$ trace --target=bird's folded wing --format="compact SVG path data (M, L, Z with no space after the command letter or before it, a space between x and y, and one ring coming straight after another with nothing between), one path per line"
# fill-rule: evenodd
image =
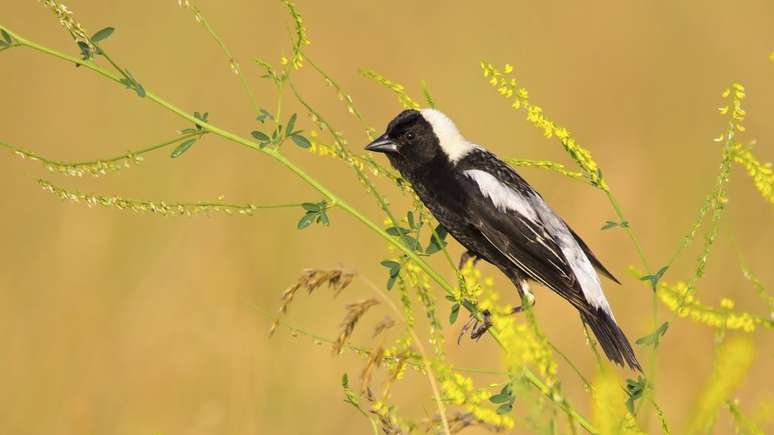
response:
M553 290L580 309L587 310L589 305L571 268L556 242L540 227L515 211L504 213L483 201L470 209L470 222L494 248L516 267L532 279Z

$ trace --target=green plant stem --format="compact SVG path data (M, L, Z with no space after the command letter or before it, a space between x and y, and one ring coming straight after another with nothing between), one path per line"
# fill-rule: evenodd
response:
M450 295L454 296L453 287L418 255L405 244L387 234L384 230L366 217L356 209L332 192L310 175L289 160L277 150L270 148L261 148L259 144L211 124L198 119L174 105L164 100L155 94L146 90L145 98L212 133L223 138L259 152L263 152L281 164L346 212L366 226L383 239L401 251L409 258L435 282ZM120 84L120 78L91 61L87 62L44 46L21 37L6 27L0 26L16 39L21 45L65 61L87 68L108 79ZM571 407L565 399L557 400L553 396L549 387L544 384L535 374L527 370L524 377L539 390L566 412L570 414L590 433L598 432L591 423ZM488 332L499 346L504 349L503 344L494 328L490 328Z
M79 166L87 166L102 163L114 163L126 159L131 155L141 155L164 148L170 145L192 138L201 136L207 133L206 131L198 131L177 136L163 142L143 148L137 151L133 151L127 154L106 159L99 160L72 162L67 162L50 159L41 155L10 144L0 140L0 146L8 149L11 151L22 152L28 157L38 160L45 164L53 165L78 167Z
M252 89L241 71L241 67L238 61L231 53L223 41L210 24L208 20L204 17L199 8L193 5L190 5L191 10L193 11L198 20L219 46L228 59L232 70L237 76L243 88L251 103L253 110L256 114L259 113L260 109Z

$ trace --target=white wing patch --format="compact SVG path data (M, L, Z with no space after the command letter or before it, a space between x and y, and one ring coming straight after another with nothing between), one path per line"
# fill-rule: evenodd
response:
M452 163L456 163L458 161L472 150L480 147L472 143L465 139L451 119L441 112L430 108L420 110L421 115L431 126L435 134L439 140L439 144Z
M528 199L500 181L496 177L485 171L476 169L472 169L462 172L467 176L474 180L477 184L482 194L490 199L497 209L504 212L508 210L514 210L534 223L538 223L538 219L536 211L532 204Z
M553 239L559 247L564 257L569 264L580 285L585 299L594 307L602 309L614 319L611 309L602 289L598 276L591 263L575 239L567 226L538 195L522 195L487 172L482 170L473 169L464 171L464 174L476 182L482 194L490 199L497 209L503 212L514 211L529 220L533 224L546 229L543 236ZM542 243L540 234L535 234L537 241ZM513 256L507 255L513 261L520 264Z
M609 304L603 292L598 276L591 263L566 225L540 197L534 196L533 203L541 220L555 240L563 253L580 284L584 297L592 306L603 310L615 320Z

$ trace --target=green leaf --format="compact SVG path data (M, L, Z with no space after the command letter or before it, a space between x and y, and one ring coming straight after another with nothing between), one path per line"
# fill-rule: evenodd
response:
M317 213L311 212L307 212L299 221L297 225L297 229L302 229L306 228L311 225L314 221L317 215Z
M656 330L651 333L636 340L636 344L645 346L649 345L653 345L655 348L659 345L661 338L666 332L669 326L669 322L663 322Z
M259 141L264 142L270 142L271 139L264 133L256 130L251 132L252 137Z
M406 228L395 226L391 227L390 227L385 230L389 235L394 236L398 236L405 235L409 234L412 231Z
M439 224L434 230L434 232L431 236L425 253L430 255L442 250L447 244L445 240L448 233L445 227Z
M291 136L290 137L296 145L302 148L307 149L311 147L311 142L305 137L299 134L295 134Z
M417 239L411 236L405 235L401 237L401 240L406 244L408 248L412 249L414 251L421 251L421 245Z
M460 305L455 303L452 307L450 312L449 321L450 325L453 325L456 321L458 317L460 308Z
M139 97L145 97L146 95L146 93L143 86L138 82L135 81L134 83L136 92Z
M396 274L396 276L392 276L392 274L388 279L387 284L386 282L386 287L388 290L392 289L398 277Z
M493 403L507 403L511 402L511 396L508 394L500 393L490 397L489 400Z
M324 210L320 212L320 221L324 226L328 226L330 225L330 221L328 216L326 212Z
M669 266L664 266L658 270L655 274L651 275L646 275L640 278L641 281L649 281L651 285L652 290L655 292L657 290L657 286L659 281L667 270L668 270Z
M646 390L647 384L647 380L640 375L637 380L629 379L626 380L626 391L628 398L626 401L626 406L629 411L634 415L635 409L634 410L635 401L641 398Z
M295 124L297 116L295 112L290 118L287 124L286 129L286 134L288 134L288 135L293 131Z
M608 220L605 223L601 228L601 230L606 230L615 227L619 225L618 222Z
M115 29L112 27L106 27L99 31L94 34L91 38L92 43L97 43L108 38L110 36L111 36Z
M8 32L3 29L0 29L0 34L1 34L4 41L5 41L6 45L11 45L13 42L13 40Z
M81 41L78 41L77 44L80 50L81 50L81 54L82 60L87 60L91 58L92 56L91 49L89 45L85 42Z
M312 212L318 212L320 211L322 207L321 203L312 203L306 202L302 204L302 207L306 210Z
M178 157L184 153L196 142L197 138L193 138L187 140L183 142L178 146L175 149L171 154L170 157L174 159Z
M390 260L383 260L380 264L385 267L389 269L389 275L386 287L390 290L392 288L399 275L401 267L400 263Z
M501 406L497 408L497 413L501 415L509 413L512 411L512 404L508 403L508 404L501 405Z
M256 120L262 123L264 123L266 119L274 118L273 117L273 115L265 109L260 109L259 113L256 118Z
M416 229L415 221L414 219L414 215L412 211L408 211L407 214L407 219L409 227L413 229Z
M341 384L344 389L345 387L345 389L349 387L349 382L348 375L345 371L345 373L343 373L341 380Z

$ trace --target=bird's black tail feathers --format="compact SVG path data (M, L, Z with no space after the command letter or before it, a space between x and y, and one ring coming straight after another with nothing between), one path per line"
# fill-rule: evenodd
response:
M609 359L619 365L623 366L625 361L628 366L642 372L640 365L629 342L622 331L617 325L610 315L599 308L594 308L594 314L581 311L581 316L583 320L592 330L602 348Z

